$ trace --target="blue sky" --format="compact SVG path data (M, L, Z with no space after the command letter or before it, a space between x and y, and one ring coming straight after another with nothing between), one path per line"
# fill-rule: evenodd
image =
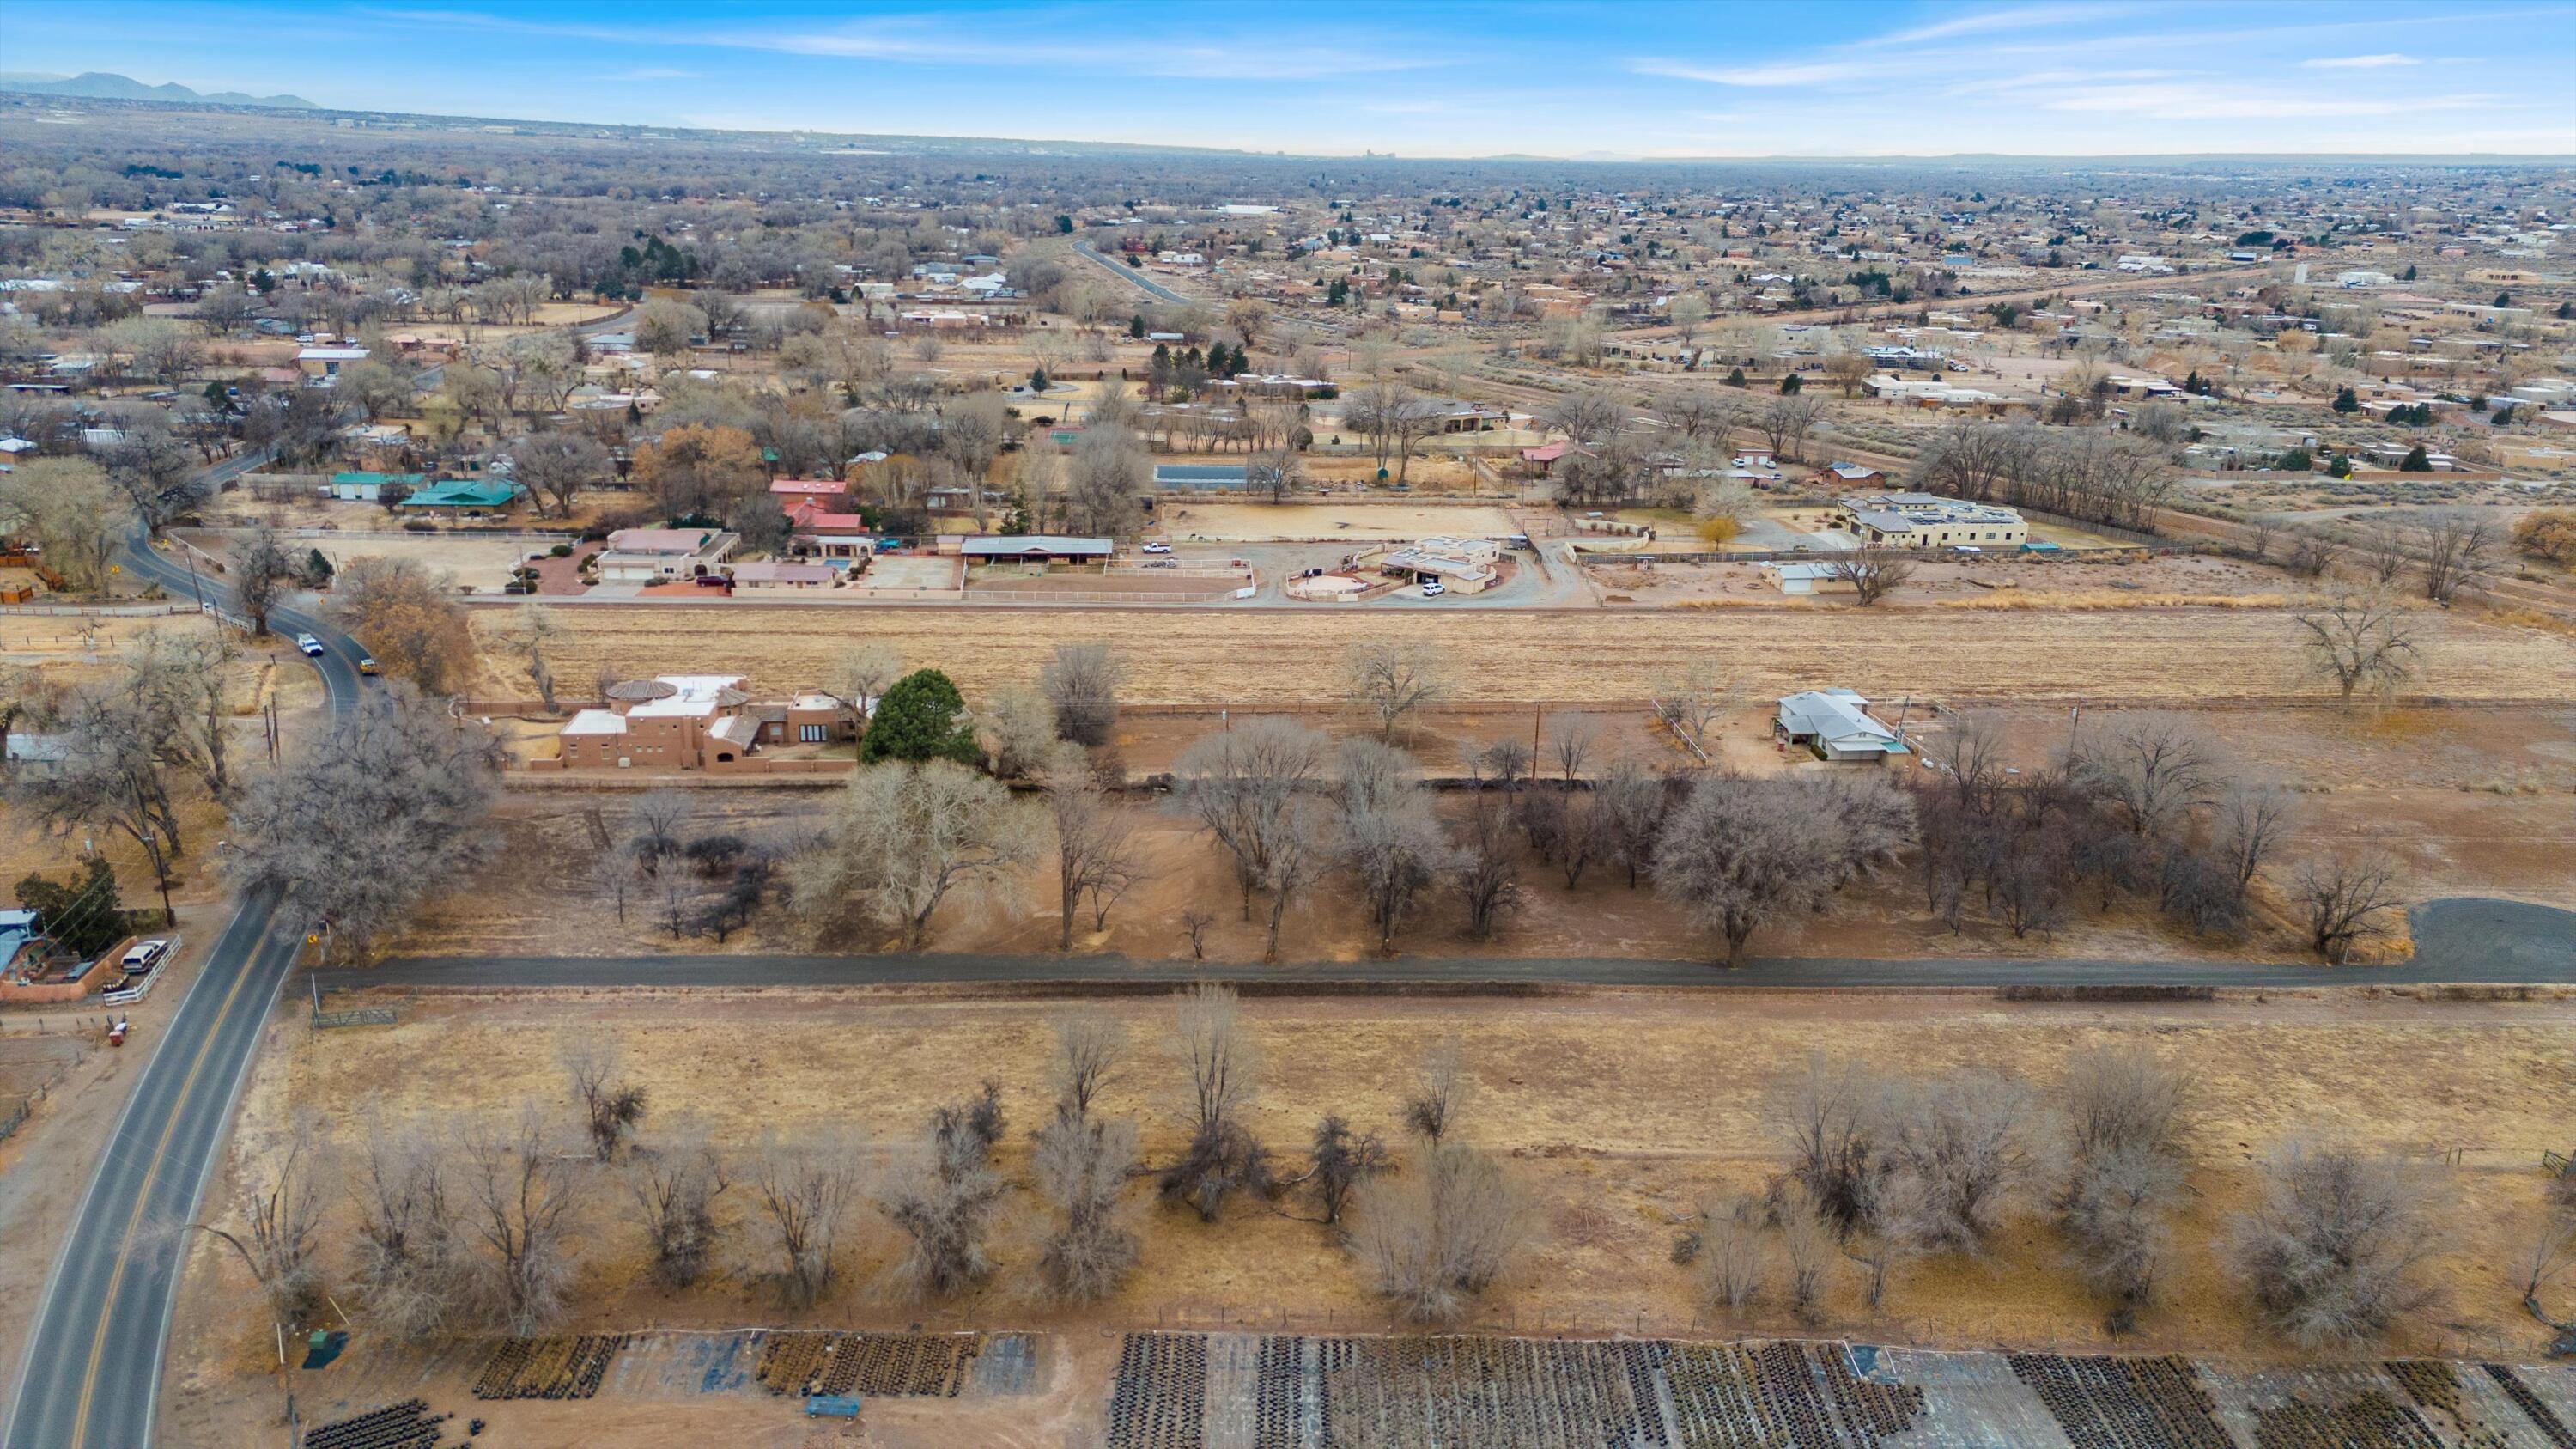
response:
M574 121L1198 144L1322 154L1720 156L2275 152L2576 153L2576 6L2560 3L2123 3L1491 4L1007 4L578 3L380 0L371 4L0 0L0 72L118 71L147 82L298 94L326 106Z

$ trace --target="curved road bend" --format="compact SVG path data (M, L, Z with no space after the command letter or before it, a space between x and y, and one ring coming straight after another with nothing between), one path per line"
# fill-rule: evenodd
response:
M1507 990L1539 985L1755 988L1856 988L2040 986L2295 987L2448 984L2576 984L2576 913L2503 901L2464 897L2421 906L2412 917L2419 949L2413 961L2393 966L2339 968L2258 963L2137 962L2108 960L1883 960L1758 958L1733 971L1697 961L1590 958L1400 958L1352 964L1265 965L1098 957L956 955L399 958L375 967L318 973L324 989L398 988L667 987L747 988L915 984L1178 984L1201 980L1259 983L1496 985Z
M1112 274L1140 288L1159 301L1182 306L1194 305L1193 300L1141 274L1139 270L1127 267L1094 250L1087 240L1077 240L1074 245L1076 251Z
M296 956L297 926L277 919L267 898L245 898L218 937L159 1042L129 1045L151 1053L100 1160L49 1276L9 1403L4 1449L136 1449L151 1442L153 1416L175 1295L179 1247L160 1228L195 1220L213 1161L273 1004ZM355 643L305 610L279 609L271 626L282 633L313 632L327 644L318 666L334 714L351 709L361 688ZM191 596L188 568L137 541L126 549L125 564L180 599ZM239 474L257 461L238 458L207 472L218 477Z

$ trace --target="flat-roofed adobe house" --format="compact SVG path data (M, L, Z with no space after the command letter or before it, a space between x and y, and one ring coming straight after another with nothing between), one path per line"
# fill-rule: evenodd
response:
M2009 508L1960 501L1917 492L1858 495L1842 501L1827 526L1854 534L1865 544L1904 549L1947 547L2016 547L2027 539L2027 526L2017 512Z
M603 583L651 583L690 578L715 571L739 543L739 534L710 529L639 528L612 532L606 549L597 556L598 575Z
M851 736L853 716L837 700L820 694L802 694L783 704L757 702L741 689L738 675L675 675L617 683L609 688L606 707L580 710L558 732L559 752L554 769L617 768L720 771L747 761L764 745L826 743Z

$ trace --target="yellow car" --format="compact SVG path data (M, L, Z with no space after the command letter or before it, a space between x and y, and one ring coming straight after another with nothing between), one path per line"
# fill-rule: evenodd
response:
M361 674L371 676L379 674L380 670L378 663L370 656L363 656L358 660L357 668Z

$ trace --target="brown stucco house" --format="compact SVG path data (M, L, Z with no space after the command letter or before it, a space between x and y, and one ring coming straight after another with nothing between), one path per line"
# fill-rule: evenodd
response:
M804 693L782 704L757 702L739 687L741 675L677 675L623 682L610 688L606 707L580 710L560 729L557 769L723 770L748 767L762 746L827 743L851 737L853 722L850 712L830 696Z

